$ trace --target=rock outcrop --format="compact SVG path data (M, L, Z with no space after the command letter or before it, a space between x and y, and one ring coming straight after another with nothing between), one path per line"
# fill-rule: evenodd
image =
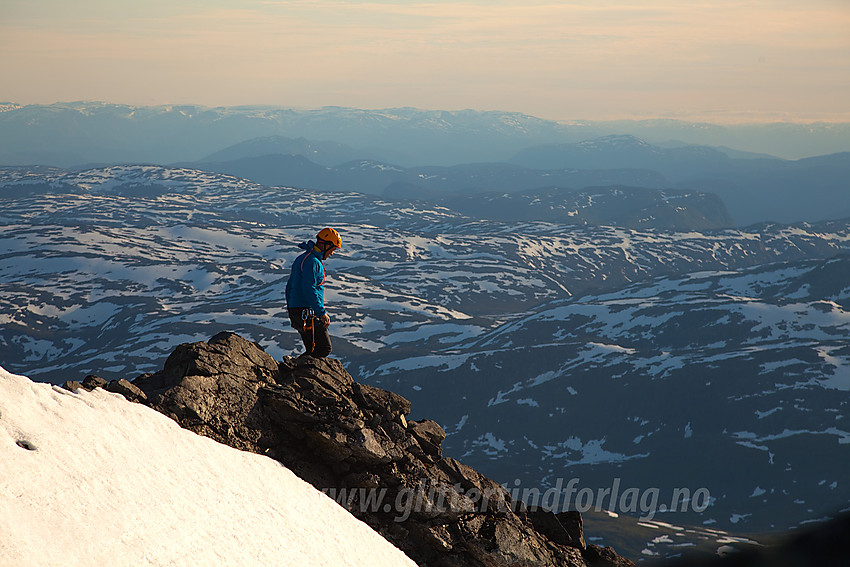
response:
M843 512L828 520L786 535L769 545L753 546L721 556L711 556L686 554L680 558L660 563L653 563L654 567L843 567L850 565L850 549L847 544L850 537L850 513Z
M634 565L611 550L585 544L580 516L576 511L557 515L541 509L531 510L512 500L505 487L442 453L443 429L433 421L407 421L411 403L395 393L355 382L338 360L304 356L276 361L258 345L232 333L221 333L206 342L179 345L158 373L140 376L130 384L135 390L119 385L128 398L148 404L176 420L185 428L237 448L270 456L331 497L382 534L422 566L447 567Z
M81 389L92 390L99 387L111 392L120 394L130 401L143 403L147 403L147 396L140 388L129 381L125 379L114 380L110 382L96 375L87 375L82 382L76 381L67 381L63 386L66 390L74 391Z

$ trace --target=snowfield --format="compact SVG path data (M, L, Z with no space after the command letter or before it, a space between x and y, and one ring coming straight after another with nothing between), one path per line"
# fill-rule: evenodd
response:
M144 566L249 565L358 566L412 566L416 564L374 531L276 461L263 456L239 451L192 433L156 411L103 390L71 392L0 370L0 565L11 567L44 566Z

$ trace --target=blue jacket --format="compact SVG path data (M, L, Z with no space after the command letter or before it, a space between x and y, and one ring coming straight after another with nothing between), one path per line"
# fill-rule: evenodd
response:
M306 250L303 254L299 255L292 264L290 275L286 287L286 296L287 308L309 308L313 310L315 316L323 316L326 312L324 306L324 286L325 272L321 258L321 253L313 249L315 244L312 240L298 245L302 249Z

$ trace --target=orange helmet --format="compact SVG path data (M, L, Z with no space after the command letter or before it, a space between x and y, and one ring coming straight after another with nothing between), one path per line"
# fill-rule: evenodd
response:
M328 242L332 244L337 248L341 248L342 241L340 236L338 232L332 228L324 228L318 233L316 237L317 241L323 241Z

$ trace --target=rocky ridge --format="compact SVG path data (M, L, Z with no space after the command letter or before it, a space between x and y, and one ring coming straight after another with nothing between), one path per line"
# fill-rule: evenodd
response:
M423 566L465 567L634 565L611 549L585 544L579 512L554 513L541 509L528 509L512 499L506 488L456 460L442 456L443 429L432 420L407 421L411 403L395 393L355 382L338 360L304 356L276 361L256 343L225 331L204 342L182 344L170 355L161 371L140 376L131 383L125 380L106 383L94 376L65 384L68 389L104 387L159 410L190 430L236 448L270 456L336 500Z

